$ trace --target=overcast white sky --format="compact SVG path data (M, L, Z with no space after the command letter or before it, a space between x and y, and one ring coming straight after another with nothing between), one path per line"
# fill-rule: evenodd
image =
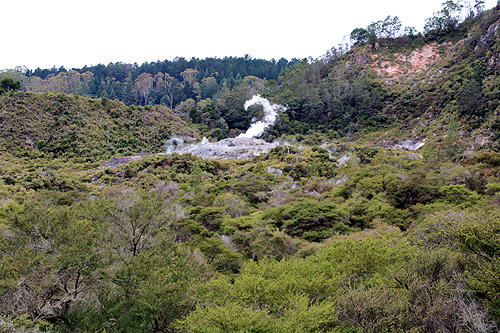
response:
M268 59L318 57L337 44L356 27L365 27L375 21L382 20L388 15L399 16L404 26L412 26L421 32L426 19L441 9L442 0L422 0L418 1L400 0L354 0L350 1L316 0L297 1L283 0L254 0L248 1L224 0L141 0L137 1L109 0L17 0L1 2L0 9L2 24L1 40L0 69L24 65L30 69L58 67L79 68L88 65L107 64L111 62L141 63L167 59L171 60L175 57L197 58L250 55L254 58ZM485 0L487 10L496 5L497 0Z

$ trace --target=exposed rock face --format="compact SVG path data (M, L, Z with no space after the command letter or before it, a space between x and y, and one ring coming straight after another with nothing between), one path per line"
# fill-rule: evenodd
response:
M426 45L411 52L411 54L395 53L393 55L396 59L391 59L382 54L371 54L370 56L372 69L387 83L392 83L398 80L401 76L418 73L429 69L433 64L447 56L453 47L453 43L448 42L443 44L433 43Z
M236 159L245 159L253 156L257 156L263 153L267 153L271 149L279 145L276 143L268 143L264 140L252 138L230 138L211 143L204 141L200 144L182 145L177 144L174 148L169 147L168 152L171 153L188 153L206 158L213 158L225 160Z
M490 46L498 35L499 30L500 20L494 23L488 28L487 33L483 36L481 37L481 41L486 45ZM479 44L476 48L476 50L480 48Z
M480 42L476 45L475 50L477 52L483 50L487 50L492 51L492 55L488 61L489 68L497 67L498 69L500 66L500 54L494 49L495 41L499 37L500 24L500 20L498 20L489 27L485 35L481 36Z

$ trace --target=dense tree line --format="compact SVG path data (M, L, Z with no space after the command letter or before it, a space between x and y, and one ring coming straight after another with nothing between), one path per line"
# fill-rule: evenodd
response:
M253 59L250 55L243 57L208 58L204 59L193 58L189 59L180 58L141 64L111 63L107 65L99 65L68 70L63 67L59 68L29 70L23 67L16 68L14 71L23 83L23 88L27 91L40 92L57 91L67 93L76 93L94 97L102 97L119 100L128 105L163 104L172 108L181 102L191 98L195 99L211 98L224 87L232 88L243 78L247 76L253 76L266 80L277 80L281 72L297 63L296 58L289 61L283 58L277 61L273 60Z
M123 82L131 72L133 80L142 73L147 73L154 75L159 72L164 72L180 80L182 72L189 68L196 69L199 73L199 79L210 76L217 72L222 80L232 77L253 75L261 78L272 79L277 79L281 72L295 63L296 59L289 61L283 58L277 60L254 59L249 54L242 57L207 58L203 59L195 58L187 59L183 57L177 57L172 60L168 60L146 63L139 65L137 63L131 64L119 63L111 63L107 65L100 64L95 66L86 66L80 69L74 69L81 73L89 71L93 73L96 78L103 79L109 77L113 77L117 80ZM38 68L32 71L26 69L26 76L37 76L44 79L51 75L55 75L68 70L63 67L59 68L45 69Z

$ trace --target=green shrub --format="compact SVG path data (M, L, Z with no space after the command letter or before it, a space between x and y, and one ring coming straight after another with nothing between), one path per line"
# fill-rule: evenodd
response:
M337 234L343 234L356 230L350 226L347 219L341 213L336 205L327 201L320 202L315 200L304 199L295 201L288 205L268 210L263 217L270 220L276 227L281 228L288 234L294 237L299 237L311 241L320 241Z

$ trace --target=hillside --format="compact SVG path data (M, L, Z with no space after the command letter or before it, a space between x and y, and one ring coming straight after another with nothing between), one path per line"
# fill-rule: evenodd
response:
M14 152L21 156L30 154L36 151L47 157L76 157L89 158L93 160L106 158L118 154L156 153L164 151L165 142L173 135L184 136L187 141L197 139L197 134L192 130L175 114L165 106L127 107L123 103L102 98L98 100L80 96L57 93L32 93L12 92L0 95L1 151L6 152Z
M278 103L289 106L286 116L282 118L282 123L276 129L279 134L293 132L303 134L312 129L337 138L362 138L394 141L405 137L442 139L454 131L476 147L498 150L497 138L499 134L498 95L497 79L499 74L498 59L498 28L500 16L497 8L467 20L451 32L432 31L425 35L419 35L380 39L372 43L358 43L345 54L334 52L320 61L302 64L295 70L286 70L281 77L282 85L275 98ZM365 136L369 133L378 133L378 136ZM389 132L388 136L382 133Z

